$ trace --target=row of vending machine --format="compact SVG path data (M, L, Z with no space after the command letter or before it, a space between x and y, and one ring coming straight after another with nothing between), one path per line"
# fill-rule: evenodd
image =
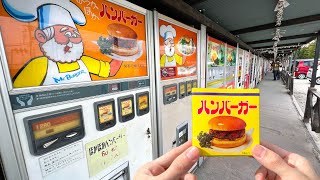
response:
M263 78L269 64L268 60L245 50L230 45L207 35L205 25L199 30L172 19L155 11L150 11L123 0L79 0L43 1L31 0L27 2L19 0L2 1L0 8L0 25L1 29L0 40L0 87L1 91L0 102L1 125L0 138L0 163L7 179L53 180L58 179L132 179L137 169L143 164L160 156L191 139L191 102L192 88L254 88ZM204 158L200 158L199 162L194 165L193 169L202 164Z

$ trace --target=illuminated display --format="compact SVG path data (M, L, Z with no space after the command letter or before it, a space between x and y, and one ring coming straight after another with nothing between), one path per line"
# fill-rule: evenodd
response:
M187 92L191 92L192 90L192 83L191 82L187 82Z
M47 112L43 114L38 114L24 118L24 122L26 130L28 141L30 153L34 155L41 155L67 145L83 138L85 134L84 126L83 121L82 106L74 106L76 107L67 108L52 112Z
M54 117L48 119L43 121L33 123L32 125L32 129L34 136L35 139L37 140L45 138L62 132L78 127L81 125L81 116L80 112L71 112L73 113L61 115Z
M114 120L113 107L113 105L111 104L108 104L104 105L100 105L98 106L99 118L100 123L104 123Z
M185 84L180 84L180 94L185 94Z
M126 116L132 114L133 112L132 104L132 100L130 99L125 100L121 101L122 116Z
M193 82L193 88L197 88L197 81L195 79Z
M141 95L143 96L139 96L138 100L139 104L139 108L140 110L144 110L144 109L148 108L148 95Z
M168 96L175 95L177 91L177 88L175 87L169 87L171 88L166 88L165 91L166 96Z

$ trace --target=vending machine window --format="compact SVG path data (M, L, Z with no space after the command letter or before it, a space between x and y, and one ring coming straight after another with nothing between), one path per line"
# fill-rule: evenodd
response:
M183 144L188 141L188 124L189 123L185 122L180 125L176 127L176 145L177 147Z
M173 84L169 85L163 86L163 100L165 105L168 104L169 104L177 100L177 84Z
M137 115L140 116L141 116L148 113L149 111L149 92L144 92L140 93L137 93L136 95L136 99Z
M192 85L193 83L193 88L198 88L197 81L198 80L193 80L192 83L193 81Z
M181 99L185 97L186 93L186 83L184 82L180 82L179 85L179 99Z
M71 108L62 110L39 115L32 116L24 118L24 121L28 139L30 152L35 155L41 155L54 150L61 147L83 138L85 133L84 129L82 109L81 106Z
M187 81L187 94L185 95L190 96L192 92L192 88L193 82L191 81Z
M122 122L126 122L130 120L134 119L135 115L134 108L134 97L133 95L129 95L127 96L119 97L118 100L119 117L119 121Z
M112 127L116 125L115 105L114 99L110 99L108 100L97 102L94 103L94 107L96 122L96 126L97 130L102 131Z

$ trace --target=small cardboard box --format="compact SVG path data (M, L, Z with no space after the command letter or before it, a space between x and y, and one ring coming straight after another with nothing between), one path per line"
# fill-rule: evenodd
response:
M255 145L260 144L259 113L260 106L259 99L260 98L259 89L219 89L197 88L192 89L192 145L198 147L201 152L201 156L251 156L251 150Z

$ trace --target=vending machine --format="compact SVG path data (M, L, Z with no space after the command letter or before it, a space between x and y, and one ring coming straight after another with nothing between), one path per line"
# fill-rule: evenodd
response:
M191 94L192 88L198 87L198 73L200 73L197 65L200 59L199 37L200 35L199 30L195 29L154 11L155 62L156 74L157 96L157 113L158 125L159 155L161 155L191 139Z
M245 51L239 48L238 53L238 76L237 74L238 81L237 88L244 88L245 76L246 69L245 62Z
M206 88L224 88L225 86L225 75L226 77L225 70L225 61L226 55L225 57L226 51L226 44L223 42L209 36L207 38L207 53L206 60L207 58L206 65Z
M152 14L143 9L123 0L110 1L100 0L81 1L77 0L45 1L32 0L28 1L17 0L3 1L0 7L0 22L1 30L0 43L1 67L0 86L1 90L0 101L1 122L0 141L1 157L7 179L55 180L60 179L75 179L79 180L96 179L132 179L135 172L141 165L153 159L156 155L153 141L156 137L155 106L151 103L155 100L153 68L152 43Z
M247 89L249 88L250 82L250 65L251 67L250 62L250 52L246 51L243 53L245 54L244 57L244 78L245 76L244 83L244 88Z
M225 88L230 89L236 88L235 87L236 80L235 82L237 63L236 65L237 59L237 48L233 46L229 45L227 45L226 52L226 59L225 63L226 69L225 67L226 73L226 77L225 82L226 80L225 87Z

